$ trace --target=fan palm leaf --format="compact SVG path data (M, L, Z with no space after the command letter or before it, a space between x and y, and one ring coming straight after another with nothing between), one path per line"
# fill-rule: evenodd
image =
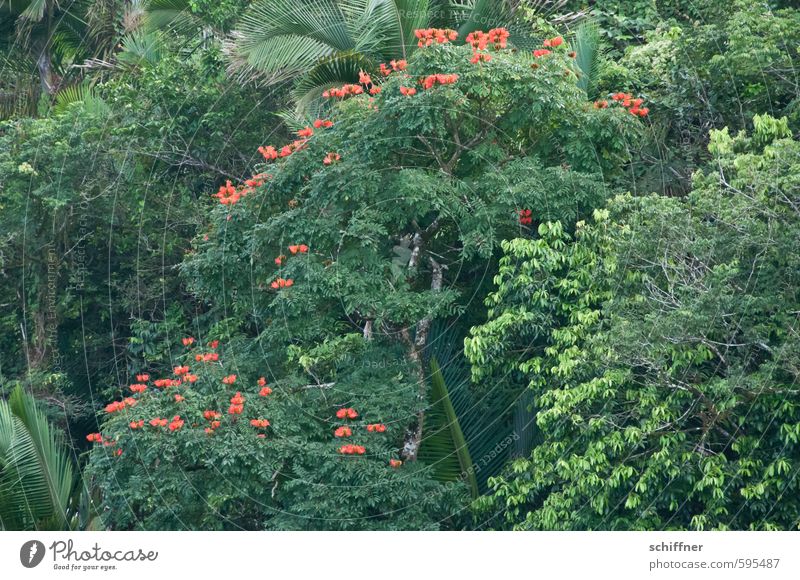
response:
M55 98L56 101L52 111L57 114L63 113L73 103L77 102L82 103L84 109L88 112L100 114L106 114L110 112L109 106L93 89L90 84L84 82L83 84L68 86L58 92Z
M353 40L343 12L334 0L320 0L316 2L279 0L259 0L251 5L243 16L238 29L234 34L234 41L228 44L228 52L233 69L246 75L257 71L275 81L293 78L310 69L318 60L332 55L339 51L355 50L358 44Z
M580 72L577 84L587 95L590 100L596 97L597 85L600 69L600 64L604 53L602 44L602 40L599 27L595 21L584 21L576 28L574 36L574 46L576 53L575 64Z
M498 0L256 0L247 10L225 46L230 69L244 79L271 83L282 82L292 79L297 81L295 93L298 102L308 105L316 99L310 93L319 93L323 84L306 78L324 76L332 85L354 81L350 69L340 65L347 61L347 56L356 53L375 63L408 57L417 47L414 30L433 26L459 28L463 38L469 32L478 28L510 25L513 14L506 1ZM347 73L337 78L328 74L337 69Z

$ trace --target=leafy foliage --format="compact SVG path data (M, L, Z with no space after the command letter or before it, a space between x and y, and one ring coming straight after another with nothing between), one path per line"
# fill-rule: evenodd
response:
M621 197L596 217L597 223L579 228L576 240L570 241L556 224L542 226L543 240L510 242L488 324L476 329L466 346L478 377L493 372L520 372L534 392L542 440L529 457L513 461L506 476L494 480L495 494L484 503L502 508L508 523L516 527L542 529L788 529L797 527L795 467L797 408L792 402L797 380L797 263L793 248L800 225L797 211L799 142L792 140L786 121L757 116L753 135L730 137L726 131L715 132L710 140L717 167L696 177L692 194L686 199ZM524 352L514 349L520 343L533 346Z
M157 388L155 376L141 394L133 394L125 408L107 414L102 426L102 442L92 451L89 472L94 484L103 490L104 523L117 529L436 529L451 516L464 501L462 488L437 484L421 463L392 467L389 463L402 443L405 416L415 405L414 371L399 358L394 366L380 364L387 351L356 336L340 344L333 359L319 350L312 355L297 356L291 373L269 387L254 374L251 361L236 360L235 382L230 383L228 357L236 352L222 344L215 349L199 347L180 354L175 360L194 370L179 369L182 385ZM219 362L195 363L195 354L222 351ZM364 447L364 455L342 454L342 448L356 443ZM359 416L352 420L338 417L337 410L355 409ZM243 399L239 415L231 402L238 393ZM267 419L268 427L253 426L253 420ZM329 382L304 384L312 376ZM151 419L164 418L163 426L150 425ZM337 437L338 427L347 427L347 433ZM357 355L361 364L347 363ZM379 424L384 430L367 428Z

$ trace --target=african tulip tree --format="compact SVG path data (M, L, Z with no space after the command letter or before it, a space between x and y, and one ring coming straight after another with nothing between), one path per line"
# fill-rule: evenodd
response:
M332 119L320 119L298 133L294 143L259 148L266 162L255 177L240 185L228 183L214 196L219 200L209 231L196 240L196 251L184 262L184 270L198 296L213 302L226 316L239 318L248 332L257 334L266 356L279 377L287 348L311 348L349 332L360 332L366 340L405 344L408 359L417 365L421 395L426 381L422 360L432 320L461 313L480 290L481 280L492 274L492 258L501 239L530 233L542 219L562 219L571 223L607 198L606 183L623 164L626 140L635 136L642 105L631 96L612 98L610 107L589 103L577 87L572 54L562 39L550 39L535 55L506 49L506 31L470 33L465 47L437 41L414 54L413 59L382 64L380 75L361 74L360 81L325 92L337 105ZM413 460L422 435L423 415L410 423L403 455Z

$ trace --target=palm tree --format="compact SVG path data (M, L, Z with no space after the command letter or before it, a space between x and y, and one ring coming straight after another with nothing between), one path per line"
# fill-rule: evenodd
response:
M12 392L8 401L0 400L0 530L66 530L84 528L90 525L88 505L88 495L66 451L61 433L53 429L33 398L18 385Z
M513 18L513 3L502 0L256 0L246 11L225 46L231 71L243 79L257 80L268 84L295 80L295 97L300 108L317 99L326 88L357 80L359 71L375 72L380 63L408 57L417 47L414 29L433 27L457 29L462 40L470 31L511 25Z
M72 83L65 80L69 75L81 77L80 68L74 67L88 58L108 56L115 48L126 16L133 6L119 0L77 0L66 2L55 0L0 0L0 118L16 113L33 113L40 95L52 96L64 86Z

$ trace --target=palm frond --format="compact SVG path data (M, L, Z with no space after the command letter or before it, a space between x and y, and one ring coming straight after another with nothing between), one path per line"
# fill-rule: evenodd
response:
M574 47L576 54L575 64L580 72L577 84L587 95L591 99L595 99L600 66L604 53L599 26L593 21L584 21L576 29L574 35Z
M348 83L357 83L359 78L359 71L363 70L371 73L376 71L377 67L375 62L363 54L355 51L348 51L324 58L318 61L309 72L303 75L293 89L293 96L297 104L298 111L306 111L308 115L319 116L320 111L327 110L328 106L322 99L322 94L325 90Z
M478 30L488 30L497 27L503 26L508 27L513 20L512 12L507 2L500 0L473 0L472 7L465 21L461 22L458 30L459 34L459 38L464 38L471 32Z
M150 31L159 30L169 30L179 33L188 33L203 27L202 21L192 12L190 3L186 0L148 0L145 5L142 22L146 30Z
M472 458L478 487L481 492L486 492L488 478L499 474L512 454L527 435L515 429L514 417L520 398L518 390L499 385L489 389L476 389L471 380L471 370L463 354L463 340L467 330L444 320L438 320L432 325L426 357L439 361L442 374Z
M135 67L147 63L153 64L161 60L165 50L163 40L157 31L148 31L140 29L132 32L125 36L121 41L122 49L117 56L117 61L124 66Z
M479 491L474 467L467 442L461 427L441 371L435 357L430 360L431 374L431 402L425 414L425 429L419 452L419 458L431 466L436 479L443 482L465 481L470 489L473 498L477 498Z
M414 30L429 27L431 12L431 0L392 0L380 3L378 10L376 9L377 21L383 30L384 46L383 51L387 59L396 58L407 58L416 46Z
M8 401L0 401L0 522L5 529L64 529L68 527L68 510L75 483L72 463L64 450L63 439L59 433L51 429L44 414L38 409L33 398L24 392L20 385L12 391Z
M72 103L82 103L84 109L88 112L100 114L106 114L110 112L108 104L97 94L89 83L85 82L83 84L71 85L60 90L55 97L55 103L53 109L54 114L63 114Z
M246 76L260 77L271 82L277 82L294 77L309 69L321 58L332 55L337 51L348 51L356 48L344 15L334 0L301 1L279 0L258 0L249 6L226 48L232 69Z
M35 22L42 20L47 6L47 0L30 0L30 1L26 8L21 12L20 16L25 19Z

